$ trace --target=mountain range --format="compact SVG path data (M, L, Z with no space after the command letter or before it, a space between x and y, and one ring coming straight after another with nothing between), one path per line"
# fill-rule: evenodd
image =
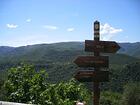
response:
M47 61L60 62L72 60L75 57L79 55L86 54L86 52L84 52L84 43L82 42L60 42L62 43L44 44L29 45L25 46L17 47L1 46L0 49L0 64L1 62L20 61ZM117 56L126 58L135 59L139 59L140 57L140 42L136 42L138 43L119 43L120 47L121 47L117 54L109 54L113 57ZM64 59L65 57L65 61Z
M78 56L83 55L93 55L93 53L85 52L84 49L84 42L60 42L62 43L44 44L29 45L25 46L17 47L1 46L0 49L0 79L4 80L7 76L7 72L4 72L11 67L14 67L20 64L21 62L26 63L30 63L35 65L37 69L41 68L46 69L46 70L49 75L48 79L50 82L54 82L54 83L62 81L66 81L72 78L79 69L76 64L72 63ZM140 73L138 69L139 69L140 65L140 42L135 43L119 43L120 47L121 47L119 51L115 54L100 54L109 56L109 72L112 73L110 78L111 78L110 82L108 84L110 85L104 84L104 90L106 87L111 88L116 91L117 90L120 90L120 86L122 89L123 83L124 83L122 78L124 77L135 80L135 77L137 81L140 78L138 74ZM130 75L132 73L136 75L138 76ZM127 64L128 66L130 63L130 67L127 68ZM117 89L116 89L116 85L119 85ZM139 62L139 63L137 63L135 62ZM128 68L133 68L131 69Z
M119 53L121 53L132 56L140 58L140 42L135 42L137 43L120 43L118 44L122 47L121 48L119 51Z

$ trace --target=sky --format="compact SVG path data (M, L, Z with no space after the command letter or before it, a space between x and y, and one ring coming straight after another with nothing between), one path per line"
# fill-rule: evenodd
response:
M83 42L86 40L93 40L93 24L97 19L100 23L100 40L110 41L123 42L140 42L140 0L0 0L0 46L13 46L15 47L29 45L47 43L65 42L74 41L78 41Z

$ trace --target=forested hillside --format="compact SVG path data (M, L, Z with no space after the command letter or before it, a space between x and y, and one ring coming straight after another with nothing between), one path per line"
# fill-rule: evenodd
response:
M73 77L73 76L77 69L78 68L73 62L76 57L80 55L91 55L94 53L86 53L84 50L84 43L82 42L61 42L63 43L45 44L31 45L19 47L0 47L0 67L1 75L4 75L0 77L3 78L5 78L5 70L9 68L17 65L21 63L21 62L35 64L37 68L45 68L49 74L49 80L53 82L58 82L64 80L68 80ZM113 74L115 69L118 75L119 73L123 68L126 64L132 64L140 61L139 56L140 55L138 47L139 47L140 43L122 43L120 44L121 48L117 54L106 54L104 55L109 55L110 65L110 71L113 70ZM137 55L134 55L136 54L137 52Z
M7 70L8 70L12 67L16 67L16 66L21 64L22 63L26 63L35 65L36 70L38 70L42 68L46 70L48 74L47 82L48 80L50 84L51 83L59 83L63 81L68 81L73 78L73 77L78 69L79 69L73 62L77 56L82 55L93 55L93 53L88 53L84 51L84 43L82 42L62 42L64 43L45 44L31 45L19 47L0 47L0 91L3 92L2 88L4 81L7 80ZM139 82L140 80L140 69L139 71L140 65L140 60L139 58L140 54L139 47L139 43L122 43L120 44L121 48L117 54L105 54L103 55L109 56L109 63L110 65L108 71L109 69L110 75L110 81L105 83L101 83L101 89L107 91L120 92L118 93L123 92L123 88L127 83L132 82ZM93 88L93 84L88 83L83 83L87 86L88 90ZM0 96L1 100L3 99L4 92ZM105 95L108 94L113 94L111 93L105 93Z
M73 60L77 55L81 55L85 54L84 49L84 43L82 42L61 42L63 43L45 44L31 45L19 47L3 47L5 46L0 47L0 63L5 63L10 62L14 63L15 62L27 61L36 62L40 61L51 62L63 62L68 61L68 62ZM122 57L124 57L130 61L130 58L132 61L133 57L135 57L139 58L140 54L140 43L120 43L121 49L117 52L124 55L120 55ZM118 54L116 58L115 56L115 61L117 61L117 59L119 56L119 55ZM112 58L115 55L111 55ZM128 57L130 56L133 56L131 57ZM128 56L125 55L130 55Z
M51 81L56 82L63 80L67 80L71 78L72 78L77 69L76 65L73 62L76 57L80 55L91 55L94 53L86 53L84 50L84 43L82 42L61 42L63 43L45 44L31 45L19 47L0 47L0 71L3 71L3 73L6 69L19 64L22 62L34 64L38 67L42 67L46 69L50 76L49 76ZM122 43L120 44L121 48L117 54L104 54L108 56L109 55L110 64L110 68L117 69L117 68L121 68L121 70L123 66L127 64L138 62L140 61L139 57L135 57L140 55L138 47L139 47L140 43ZM54 78L54 77L58 77L59 79ZM137 55L133 55L136 53L137 51ZM133 47L133 51L132 49Z
M119 53L123 53L128 55L140 58L140 42L135 42L137 43L120 43L121 48L119 52Z

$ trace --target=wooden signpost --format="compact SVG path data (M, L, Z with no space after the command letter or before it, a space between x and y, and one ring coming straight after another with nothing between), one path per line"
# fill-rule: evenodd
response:
M100 93L100 82L107 82L109 79L109 71L101 71L100 68L108 67L109 65L109 63L108 56L100 56L100 52L103 53L116 53L120 48L120 47L116 42L112 41L100 41L100 23L97 21L95 21L94 24L94 40L85 40L85 51L90 52L94 52L94 56L80 56L73 62L76 64L80 67L94 67L94 69L92 70L82 70L78 71L74 77L80 82L94 82L93 89L94 93L93 100L93 105L99 105Z
M80 67L108 67L109 63L108 65L108 56L80 56L73 62L75 63Z
M79 71L78 71L76 75L73 77L75 78L80 82L105 82L109 81L109 71L100 71L86 70L83 71L83 70Z
M85 51L90 52L95 52L110 53L116 53L120 48L120 47L116 42L112 41L99 41L85 40Z

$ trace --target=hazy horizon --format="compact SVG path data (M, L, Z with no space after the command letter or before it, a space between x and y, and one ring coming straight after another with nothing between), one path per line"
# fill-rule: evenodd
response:
M22 46L42 45L42 44L57 44L58 43L59 44L59 43L84 43L84 41L62 41L62 42L53 42L52 43L50 42L50 43L35 43L35 44L25 44L25 45L21 45L21 46L11 46L9 45L7 46L7 45L0 45L0 47L22 47ZM133 44L133 43L140 43L140 42L117 42L117 43L130 43L130 44ZM100 40L103 41L103 40ZM88 40L88 39L87 39ZM116 41L115 41L116 42Z

